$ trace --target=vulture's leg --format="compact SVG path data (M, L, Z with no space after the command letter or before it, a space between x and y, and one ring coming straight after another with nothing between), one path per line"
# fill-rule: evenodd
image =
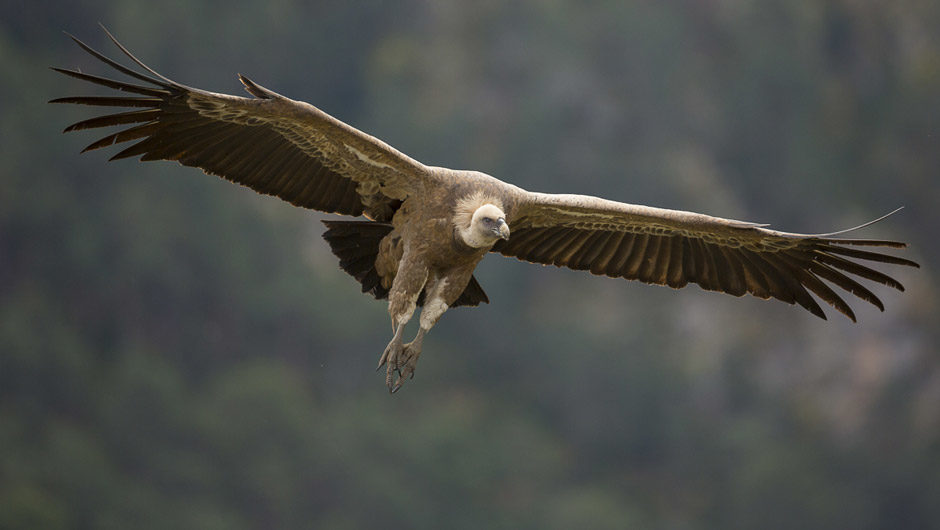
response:
M469 274L465 281L453 282L454 278L441 278L433 275L427 282L424 306L420 315L420 328L414 340L404 345L402 353L399 357L398 376L390 390L396 393L408 378L413 378L417 362L421 353L424 337L427 333L439 320L449 307L448 301L453 302L463 291L469 278Z
M377 370L386 364L386 384L391 392L393 388L392 381L393 373L397 372L402 363L402 354L404 347L402 343L402 335L405 327L411 318L415 310L417 300L425 284L428 272L427 267L414 264L407 264L404 258L389 293L389 312L392 322L394 333L393 337L385 349L380 359Z
M447 310L447 305L442 302L440 305L436 304L432 306L428 304L422 309L420 317L420 327L416 336L413 341L404 345L402 353L399 357L399 361L398 376L390 389L392 393L397 392L408 378L413 378L417 362L422 350L424 336L443 314Z

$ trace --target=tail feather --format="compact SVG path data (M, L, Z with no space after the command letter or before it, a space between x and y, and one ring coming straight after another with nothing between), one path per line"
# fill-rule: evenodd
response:
M375 269L375 261L378 255L380 241L394 229L390 224L367 221L344 221L324 220L327 230L322 236L329 243L331 250L340 260L340 268L361 283L363 293L369 293L377 299L388 299L389 290L382 286L381 279ZM488 297L473 276L465 289L452 306L476 306L482 303L489 303ZM423 305L425 293L421 292L417 304Z
M375 269L375 260L377 256L381 240L394 228L390 224L364 221L324 221L328 229L322 236L329 244L332 251L340 260L341 269L352 276L362 284L362 292L371 294L377 299L387 299L389 291L381 285L381 281Z

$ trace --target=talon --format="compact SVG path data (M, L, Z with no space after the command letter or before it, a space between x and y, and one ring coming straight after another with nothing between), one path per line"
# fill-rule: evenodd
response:
M388 361L390 356L392 345L390 344L385 350L380 358L380 359L375 371L377 371L383 367Z
M386 375L386 385L391 393L395 393L401 385L401 379L400 368L395 360L388 364ZM394 384L393 381L393 375L394 379Z
M401 366L401 358L403 347L397 335L388 345L385 349L379 361L376 372L384 366L386 367L386 385L392 392L393 382L393 373L398 372Z
M405 345L399 358L398 373L402 384L409 379L413 379L415 375L417 361L420 355L420 343L413 342Z
M377 370L384 365L386 369L386 385L391 394L397 393L408 379L414 379L416 365L421 352L421 335L409 344L401 344L398 333L387 347L380 360Z
M397 393L404 384L404 380L401 373L400 368L396 370L398 375L395 379L394 383L389 385L389 390L391 394Z

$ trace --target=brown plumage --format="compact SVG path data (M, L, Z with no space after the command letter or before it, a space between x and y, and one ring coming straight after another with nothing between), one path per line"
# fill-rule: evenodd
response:
M904 290L897 280L859 261L918 267L917 263L870 249L906 247L902 242L840 238L840 233L809 235L773 231L762 225L687 212L620 203L587 196L532 193L478 172L429 167L306 103L291 100L238 76L253 99L213 93L177 84L147 67L109 35L118 48L147 73L127 68L74 39L84 50L118 71L145 84L120 81L56 67L55 71L129 95L64 97L51 102L131 109L78 122L64 129L70 131L110 126L128 126L88 145L85 151L136 140L111 158L178 161L305 208L353 216L366 216L367 221L326 221L325 238L340 261L341 268L362 284L362 291L388 301L394 333L378 364L386 367L386 383L392 392L413 374L425 334L450 306L474 306L489 300L472 274L477 263L491 250L517 259L678 288L694 282L704 289L799 304L820 318L827 318L812 294L855 321L854 311L830 284L884 310L881 300L853 276ZM413 342L403 345L402 332L417 306L422 306L419 332Z

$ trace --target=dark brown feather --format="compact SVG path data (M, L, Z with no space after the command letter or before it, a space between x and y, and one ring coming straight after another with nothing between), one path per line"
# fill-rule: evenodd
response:
M815 255L816 260L836 268L856 275L894 288L900 291L904 291L904 287L901 283L885 274L862 265L825 252L817 251Z
M918 267L919 265L910 260L890 255L848 248L837 245L831 244L824 247L826 253L837 254L849 257L871 261L900 265Z
M770 265L763 255L757 253L746 249L741 249L741 255L761 273L765 279L767 290L773 298L776 298L790 304L794 304L796 301L793 293L787 287L787 283L778 269Z
M589 269L591 261L603 248L603 243L610 236L609 232L598 231L587 233L581 240L578 250L571 255L570 260L571 269L579 270L585 270Z
M130 92L153 97L160 97L168 95L168 91L122 82L102 77L71 70L53 67L51 69L65 75L106 87L125 92Z
M792 295L795 302L823 320L828 319L822 309L809 293L798 278L800 271L792 269L785 261L776 259L766 261L767 264L778 271L778 277L781 281L785 289Z
M161 103L163 99L155 98L110 97L106 96L81 96L79 97L69 97L57 98L49 101L49 103L63 103L110 107L158 107Z
M600 274L611 276L608 267L611 261L623 240L626 234L619 232L612 232L610 237L605 244L603 251L597 256L591 265L590 270L593 274L602 275Z
M154 121L158 116L160 112L158 109L148 109L121 113L112 114L84 120L73 124L67 127L63 132L68 132L86 129L137 123Z
M674 288L680 288L688 284L688 279L683 273L683 268L685 248L685 238L678 236L670 236L670 247L671 247L669 264L667 276L667 285Z
M851 278L821 262L815 261L809 265L809 270L821 278L830 282L851 293L861 299L870 303L883 312L885 307L879 298L868 289Z
M734 249L727 247L716 247L716 254L720 256L727 271L723 277L723 286L726 293L736 296L742 296L748 292L743 267L736 258L734 254Z
M761 270L750 261L746 256L739 252L729 252L729 257L735 260L739 266L749 293L764 300L772 297L767 279Z
M786 263L795 279L823 300L851 319L854 323L857 321L854 313L845 301L834 292L831 288L826 285L814 274L807 269L807 259L800 260L787 252L783 252L778 255L782 262Z
M643 261L650 236L647 234L638 234L635 238L629 257L623 267L622 272L625 278L634 279L638 279L638 272Z
M83 149L82 153L120 143L149 136L159 128L159 123L147 123L116 132L90 144Z
M583 235L582 231L577 229L570 229L570 231L560 233L556 240L550 239L553 233L546 233L545 239L553 244L545 251L546 257L544 263L557 265L561 265L555 262L557 258L564 250L578 242ZM551 232L557 233L556 230Z

